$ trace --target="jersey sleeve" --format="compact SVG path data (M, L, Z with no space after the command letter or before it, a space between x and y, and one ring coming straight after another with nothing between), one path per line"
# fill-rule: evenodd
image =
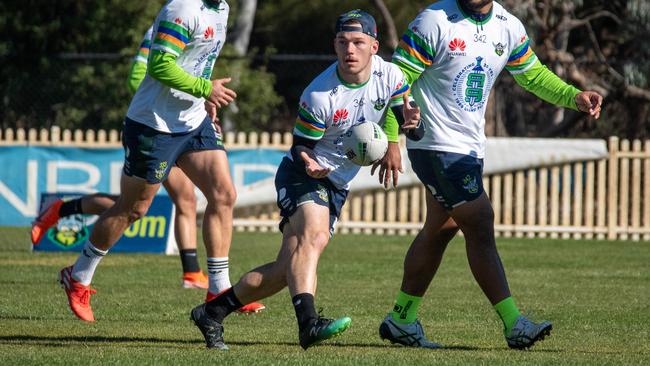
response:
M510 25L510 40L509 45L511 45L508 61L505 68L513 75L519 74L527 71L534 65L537 60L537 56L533 51L530 44L530 40L521 21L520 21L514 17L510 17L513 19Z
M404 34L403 34L393 55L392 61L402 69L411 86L423 71L432 65L436 55L435 45L433 40L438 38L434 36L436 28L435 18L425 11L419 14L413 22L408 27Z
M301 98L298 110L298 114L293 131L293 135L314 141L320 140L324 135L326 127L325 121L312 93L305 92Z
M150 52L153 29L153 25L151 25L145 34L137 52L134 58L128 75L127 84L129 90L133 93L136 91L144 78L146 74L148 58Z
M383 127L385 133L389 142L397 142L399 133L399 124L392 109L394 107L398 107L404 104L403 99L404 96L410 94L410 85L406 77L400 68L392 64L391 67L395 71L391 73L391 87L392 89L391 96Z
M156 20L155 34L153 38L151 49L160 51L171 54L177 57L181 54L190 41L193 31L196 26L196 21L193 16L186 7L181 6L183 2L173 1L163 7Z

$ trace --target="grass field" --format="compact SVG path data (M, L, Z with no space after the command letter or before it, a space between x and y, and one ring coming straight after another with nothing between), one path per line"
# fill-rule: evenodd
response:
M31 253L27 250L28 232L26 228L1 228L0 237L0 365L32 364L59 365L85 364L282 365L349 364L353 365L542 364L650 364L649 330L650 326L650 243L506 239L498 241L513 293L521 308L531 313L535 320L548 319L554 323L553 335L529 351L512 351L506 348L498 318L474 282L466 262L463 242L457 238L451 245L420 311L421 320L430 338L445 345L443 350L408 349L383 343L377 335L378 325L390 308L400 283L402 260L410 239L406 237L337 235L320 262L317 307L323 307L325 316L349 315L353 320L351 328L339 338L304 352L297 344L297 331L293 310L286 290L264 301L269 310L257 316L232 316L225 321L226 341L232 350L225 352L205 350L201 335L188 319L189 310L203 300L203 291L180 289L180 262L175 256L110 254L101 264L93 282L99 293L92 298L97 323L87 324L76 320L67 307L65 295L55 282L57 270L74 262L77 254ZM234 281L246 270L274 258L280 235L237 233L231 253L231 277Z

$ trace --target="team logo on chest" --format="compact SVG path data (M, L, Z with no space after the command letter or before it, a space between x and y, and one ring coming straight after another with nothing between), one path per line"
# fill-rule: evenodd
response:
M346 123L349 117L349 113L348 113L347 109L339 109L335 111L333 118L333 125L336 126Z
M483 58L479 56L476 61L464 67L461 71L454 79L452 86L452 92L455 97L455 101L458 107L468 112L475 112L483 109L495 78L495 71L485 62Z
M375 110L379 111L383 110L386 105L386 100L383 98L378 97L375 101L372 101L373 105Z
M500 42L496 44L493 43L495 51L495 52L498 56L502 56L504 53L506 46Z

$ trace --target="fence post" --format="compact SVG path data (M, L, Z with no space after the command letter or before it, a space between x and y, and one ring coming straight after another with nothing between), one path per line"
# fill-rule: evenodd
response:
M580 161L574 165L573 178L574 185L573 186L573 214L572 225L575 227L583 227L582 219L583 205L583 165ZM573 236L574 239L581 239L583 234L579 233L574 233Z
M643 216L643 227L647 230L650 226L650 140L646 140L645 143L644 170L644 188L643 199L644 203L643 208L644 213ZM650 241L650 233L646 232L643 236L643 241Z
M551 179L550 183L551 193L551 211L550 224L555 227L559 226L560 202L559 204L560 186L560 166L553 166L551 169ZM558 233L556 232L551 232L550 238L558 238Z
M594 201L595 175L595 163L596 162L592 161L587 162L586 171L585 195L584 199L585 203L584 208L585 226L592 230L584 236L588 239L592 239L593 237L594 215L595 217L594 206L595 208Z
M610 137L609 142L608 180L608 209L607 226L608 230L607 239L612 240L616 239L617 235L618 197L618 191L617 187L618 179L618 157L619 141L618 137Z
M641 183L642 177L640 156L642 151L642 145L640 140L633 140L633 152L636 154L632 161L632 192L631 196L632 200L631 205L631 226L635 231L640 228L641 200ZM638 241L641 235L637 232L633 232L632 235L632 240Z
M536 198L537 194L536 190L537 186L537 175L535 169L529 169L527 172L527 197L525 206L526 214L526 225L533 227L536 223L536 209L537 205ZM535 233L532 229L528 231L527 236L529 238L535 238Z
M516 194L515 207L515 236L519 238L523 237L523 232L520 226L524 224L524 212L525 202L524 198L525 184L525 174L523 170L521 170L515 173L515 190Z

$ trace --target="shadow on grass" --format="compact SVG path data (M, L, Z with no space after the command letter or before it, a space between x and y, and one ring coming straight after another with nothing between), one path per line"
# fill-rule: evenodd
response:
M52 336L13 335L15 336L0 336L0 344L26 344L39 345L49 347L65 347L70 345L70 343L95 343L102 344L133 343L132 346L142 347L142 343L149 343L153 346L157 343L165 344L166 347L171 344L176 344L180 346L195 345L203 345L203 341L199 339L170 339L151 337L117 337L95 336L62 336L60 337ZM332 343L325 343L319 346L329 347L346 348L369 348L386 349L384 348L406 349L405 347L397 345L390 345L374 343L343 343L336 342ZM297 342L241 341L228 341L227 345L246 346L285 346L298 347ZM457 345L442 347L439 351L482 351L487 352L505 350L505 348L493 347L480 347ZM534 349L526 352L560 353L566 351L559 349ZM591 352L594 353L609 353L607 352Z

